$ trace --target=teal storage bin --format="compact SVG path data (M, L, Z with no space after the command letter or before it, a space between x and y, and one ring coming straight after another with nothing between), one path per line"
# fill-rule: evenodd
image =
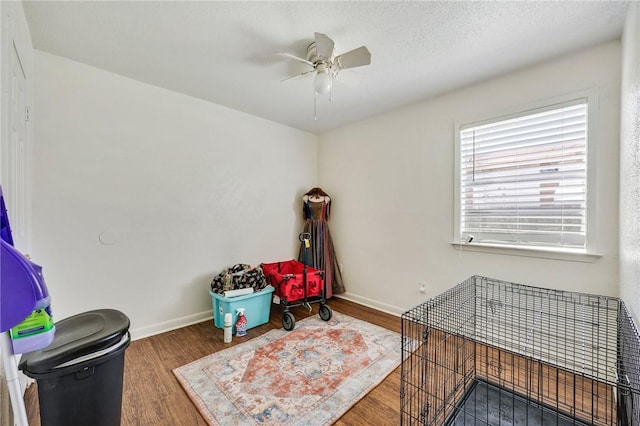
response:
M244 308L247 321L247 329L255 327L266 323L269 321L272 298L272 294L275 288L269 285L260 291L247 295L229 298L226 298L219 294L209 290L212 299L214 323L217 328L224 328L224 319L225 313L232 313L234 326L232 331L235 336L235 324L238 318L236 314L238 308Z

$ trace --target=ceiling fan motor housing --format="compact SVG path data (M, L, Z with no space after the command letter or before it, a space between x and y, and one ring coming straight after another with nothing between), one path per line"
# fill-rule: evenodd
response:
M332 58L323 58L318 55L316 46L317 46L315 41L311 42L307 48L307 55L306 59L310 62L314 63L315 64L319 62L328 61L332 60L330 59Z

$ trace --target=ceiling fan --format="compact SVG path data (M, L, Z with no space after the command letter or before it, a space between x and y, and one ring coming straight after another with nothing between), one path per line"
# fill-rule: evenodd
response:
M339 74L342 70L364 66L371 64L371 54L365 45L334 57L334 48L335 44L333 40L324 34L316 32L314 41L308 45L306 59L288 53L278 52L279 55L298 61L312 67L312 69L284 79L280 81L292 80L315 72L314 85L315 94L323 95L330 92L333 80L337 78Z

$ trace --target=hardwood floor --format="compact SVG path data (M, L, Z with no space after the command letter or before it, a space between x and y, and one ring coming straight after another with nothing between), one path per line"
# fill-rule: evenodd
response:
M140 425L207 426L205 422L172 373L173 369L207 355L255 337L271 329L282 327L280 309L274 306L271 311L270 322L249 330L244 338L234 338L231 344L223 343L223 330L214 327L212 320L132 342L125 354L125 367L122 412L122 426ZM334 424L343 426L354 425L399 425L400 413L399 391L400 387L400 366L379 385L357 403ZM401 321L398 317L334 297L328 304L333 310L352 316L400 333ZM25 400L30 426L41 426L35 384L26 391ZM297 321L310 315L306 309L299 307L292 309ZM314 303L312 315L317 315L318 305Z

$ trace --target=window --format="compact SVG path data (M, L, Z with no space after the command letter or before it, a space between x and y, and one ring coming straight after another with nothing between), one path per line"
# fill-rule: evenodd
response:
M584 98L514 115L459 127L458 162L458 239L466 242L472 234L474 243L585 250L587 246L587 196L588 98Z

